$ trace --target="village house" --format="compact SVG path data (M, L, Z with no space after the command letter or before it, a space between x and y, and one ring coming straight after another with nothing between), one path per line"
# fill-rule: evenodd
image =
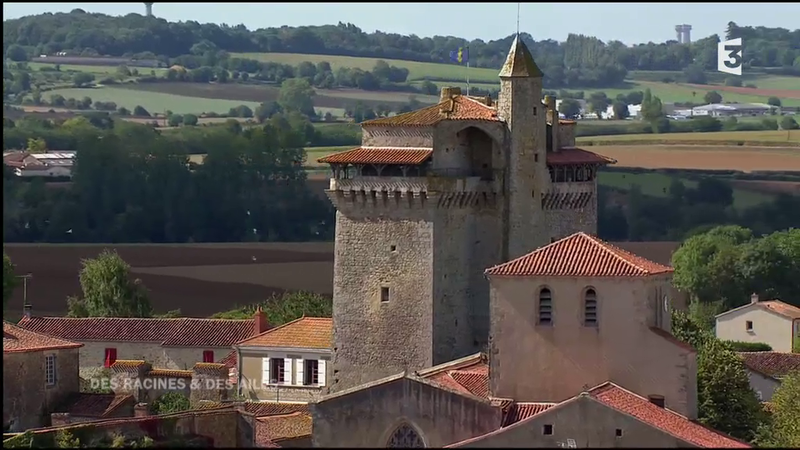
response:
M800 308L778 300L760 301L758 294L753 294L749 304L716 315L716 337L722 340L769 344L773 351L788 353L792 351L792 346L795 336L800 336Z
M56 406L80 390L79 373L79 350L83 345L21 328L4 321L3 352L3 429L10 431L18 431L47 425L47 416Z
M239 342L235 346L240 371L239 390L241 395L254 400L281 402L310 402L318 399L325 389L330 378L332 368L330 364L332 333L333 324L330 318L301 317L295 320Z
M53 336L83 344L80 350L81 377L88 379L109 368L118 360L144 360L156 367L167 369L189 370L198 362L213 363L226 359L232 351L232 345L244 339L261 333L269 329L266 316L263 312L257 312L252 319L148 318L99 318L39 317L32 315L30 306L26 306L23 318L19 321L18 326L32 331L45 332Z
M800 354L796 353L788 353L769 351L763 351L761 352L742 352L738 354L742 358L747 371L751 387L756 393L760 400L764 402L770 402L776 389L780 386L782 378L793 372L800 372Z

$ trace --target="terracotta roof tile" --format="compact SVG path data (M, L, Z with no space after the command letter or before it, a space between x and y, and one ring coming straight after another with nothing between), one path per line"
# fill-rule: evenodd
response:
M156 368L157 369L152 369L146 373L146 376L153 377L183 378L192 378L192 371L190 370L163 369Z
M302 317L267 331L251 338L240 341L236 346L278 347L285 348L330 349L332 345L333 322L331 318Z
M445 363L443 369L438 371L436 367L418 373L423 378L428 379L453 390L466 393L483 398L488 398L489 394L489 376L488 365L483 355L476 355L479 357L467 360L463 363L455 362Z
M229 353L223 358L218 362L224 365L229 368L237 368L238 360L237 352L234 350Z
M303 437L311 436L312 428L312 420L309 414L302 412L296 412L288 414L256 418L255 426L255 445L260 447L265 446L269 447L282 440Z
M431 157L433 150L429 148L389 147L359 147L350 150L329 155L325 157L318 159L318 163L345 164L394 164L417 165L422 163Z
M128 394L110 394L88 393L80 393L71 395L57 411L68 413L72 416L96 418L106 418L121 408L130 406L130 413L133 414L133 407L135 400L133 396Z
M111 369L113 369L116 371L123 370L136 369L149 364L143 360L117 360L111 365Z
M601 164L599 165L616 164L616 160L596 153L578 148L562 148L555 152L547 152L547 165L591 164Z
M254 331L254 319L233 320L224 319L172 318L168 319L154 318L77 318L55 317L32 317L20 319L19 326L29 330L48 333L61 338L81 341L130 342L158 342L165 346L184 347L229 347L235 343L252 335Z
M746 367L761 374L772 378L779 379L795 371L800 371L800 353L788 353L769 351L761 352L742 352L738 353L743 360Z
M703 448L750 448L750 446L722 433L703 426L671 410L657 406L646 399L609 382L592 389L589 394L598 401L610 407L635 417L640 420L685 441Z
M639 277L672 272L673 268L644 259L587 234L579 232L543 247L516 259L490 268L484 272L488 275L511 276L557 276L580 277Z
M444 120L496 121L502 121L497 115L496 107L488 106L480 101L461 95L457 95L449 99L433 105L414 111L390 117L376 119L363 122L361 127L370 126L433 126Z
M84 345L55 337L39 332L25 329L5 321L3 323L3 349L4 353L17 353L78 348Z
M786 303L779 300L769 300L757 303L762 307L784 316L793 319L800 319L800 308Z
M295 403L260 402L251 402L249 401L242 404L242 409L246 412L258 417L277 415L281 415L298 412L309 413L309 408L307 404Z
M545 411L557 403L514 403L508 407L507 411L503 419L502 428L512 424L528 418Z

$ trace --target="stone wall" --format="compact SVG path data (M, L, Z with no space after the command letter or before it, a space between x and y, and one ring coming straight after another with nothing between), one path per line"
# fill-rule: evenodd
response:
M205 400L216 401L227 400L231 389L228 378L228 368L221 364L211 363L197 363L190 372L171 374L164 369L153 371L149 363L130 361L121 361L112 365L111 389L117 394L130 394L139 402L152 403L166 393L177 392L187 397L194 406Z
M12 429L19 431L49 424L49 413L70 395L80 391L80 383L78 373L78 349L64 349L45 352L3 353L3 424L12 424ZM46 385L45 372L45 359L47 355L56 355L56 383L51 386Z
M206 348L164 347L157 343L146 343L116 342L110 341L106 342L74 341L85 344L80 350L81 377L88 379L97 375L104 368L105 358L105 348L117 348L117 360L142 360L150 362L154 367L179 370L190 370L198 362L203 362L203 350L213 350L215 361L220 360L232 350L228 347Z

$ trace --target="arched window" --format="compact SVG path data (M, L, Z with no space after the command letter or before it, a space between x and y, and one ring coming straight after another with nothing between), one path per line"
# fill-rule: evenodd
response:
M388 441L387 448L425 448L423 441L415 430L407 424L404 424L397 428Z
M552 325L552 296L551 291L547 288L540 289L539 297L538 320L539 325Z
M584 325L588 327L595 327L598 325L597 314L597 298L596 293L594 289L587 289L584 295Z

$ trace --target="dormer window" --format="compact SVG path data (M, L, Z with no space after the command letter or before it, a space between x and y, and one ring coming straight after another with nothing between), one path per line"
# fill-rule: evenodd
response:
M584 295L584 326L589 327L595 327L598 325L597 314L597 298L596 293L594 289L587 289Z
M552 296L551 292L548 288L544 288L540 290L539 296L538 319L538 323L541 325L551 325L553 320L552 315Z

